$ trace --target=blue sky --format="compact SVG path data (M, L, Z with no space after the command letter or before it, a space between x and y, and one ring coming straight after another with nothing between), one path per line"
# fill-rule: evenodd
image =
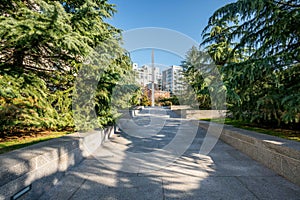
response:
M198 45L201 41L201 33L203 29L207 24L209 18L215 10L229 3L234 2L234 0L212 0L208 1L200 0L110 0L109 2L117 5L116 6L117 12L112 20L108 20L109 23L116 27L121 29L126 32L128 30L147 27L155 27L164 28L176 31L187 36L194 40ZM179 65L183 59L181 55L176 55L168 51L163 51L155 48L155 63L163 64L167 66L173 65ZM130 52L132 60L140 65L151 63L151 49L140 49Z

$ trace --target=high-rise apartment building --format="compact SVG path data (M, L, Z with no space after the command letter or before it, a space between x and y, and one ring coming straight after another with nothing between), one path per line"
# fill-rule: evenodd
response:
M153 81L156 87L156 88L161 86L161 76L160 69L157 67L153 67L146 65L144 65L140 68L136 67L132 68L137 72L137 78L136 76L137 83L141 85L142 86L146 86ZM154 73L154 78L153 76Z
M167 91L174 94L183 90L183 68L180 66L172 65L172 66L162 72L162 90Z
M154 74L154 84L155 90L158 90L167 91L174 94L183 90L183 68L180 66L173 65L168 68L160 73L160 68L156 67L152 67L147 65L143 65L143 66L139 68L135 63L133 67L137 74L136 77L136 81L139 85L143 86L147 86L150 90L151 88L151 84L153 80L153 78L152 74Z

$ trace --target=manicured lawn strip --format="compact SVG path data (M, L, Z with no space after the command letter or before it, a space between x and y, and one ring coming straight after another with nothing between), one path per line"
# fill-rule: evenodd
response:
M282 129L264 128L258 127L254 124L248 123L250 122L245 122L237 120L229 119L231 118L226 118L225 120L225 124L235 126L233 127L244 129L261 133L275 136L279 137L296 141L300 142L300 131L290 130L286 129ZM223 121L220 119L201 119L199 120L207 121L211 121L216 123L220 123Z
M62 132L50 132L44 135L39 135L35 137L26 137L22 138L12 139L5 141L0 142L0 154L28 146L41 142L56 138L61 137L67 134L71 133L72 132L64 131Z

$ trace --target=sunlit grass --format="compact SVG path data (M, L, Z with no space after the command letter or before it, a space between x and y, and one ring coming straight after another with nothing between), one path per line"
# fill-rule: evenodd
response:
M225 120L225 124L234 126L235 127L244 129L261 133L275 136L283 138L300 142L300 131L291 130L287 129L283 129L265 128L257 127L256 125L248 122L244 122L239 120L235 120L228 118L225 119ZM217 123L223 123L223 121L224 119L220 119L216 118L217 119L201 119L199 120L207 121L211 121Z
M12 139L7 139L3 141L0 141L0 154L28 146L41 142L56 138L61 137L67 134L71 133L72 132L64 131L62 132L48 132L43 135L31 136L24 137Z

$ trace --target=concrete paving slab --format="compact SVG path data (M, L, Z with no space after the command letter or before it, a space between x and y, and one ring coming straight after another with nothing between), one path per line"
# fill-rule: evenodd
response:
M214 163L211 167L212 170L213 168L214 173L211 173L211 176L245 176L249 177L254 176L276 176L275 172L274 172L258 163L255 161L223 161L221 162L214 162Z
M75 173L80 173L81 176L87 176L85 177L94 176L105 176L124 177L129 177L136 176L139 174L137 173L130 173L121 171L113 170L107 166L105 164L94 158L89 158L85 160L79 166L75 168L71 171L68 173L77 172Z
M146 179L143 177L123 177L119 178L117 177L113 178L105 177L94 177L91 179L86 181L76 193L72 197L72 199L122 199L126 200L141 199L163 199L162 180L157 178L155 179Z
M190 200L209 199L284 199L300 199L300 187L279 176L273 172L247 156L219 140L208 156L199 154L199 150L206 132L202 129L198 129L193 140L187 148L187 150L181 154L176 151L176 145L181 145L179 140L169 150L174 150L174 153L162 150L165 146L169 145L172 140L178 133L179 127L183 124L182 133L188 134L192 130L196 130L188 120L183 121L171 118L166 121L165 125L160 132L151 137L143 138L138 138L122 133L116 136L95 151L95 154L67 173L67 175L45 194L41 199L121 199L152 199L186 199ZM145 118L141 120L136 119L137 122L146 124ZM179 137L183 142L187 139L183 137ZM184 147L177 146L180 150Z
M190 182L191 178L187 178L180 181L176 178L172 181L167 181L163 179L165 199L177 199L196 200L203 199L207 200L224 199L232 200L237 199L235 200L250 199L248 200L259 199L251 192L238 180L234 177L207 177L197 182L199 183Z
M73 173L65 176L63 180L58 183L55 187L55 188L50 189L47 193L40 198L40 200L53 200L64 199L68 199L78 190L79 190L82 185L85 181L85 178L78 176Z
M252 178L244 177L238 177L239 180L251 191L255 194L261 199L283 200L284 199L300 199L300 192L299 187L293 184L279 176L276 176L272 177L250 177Z

